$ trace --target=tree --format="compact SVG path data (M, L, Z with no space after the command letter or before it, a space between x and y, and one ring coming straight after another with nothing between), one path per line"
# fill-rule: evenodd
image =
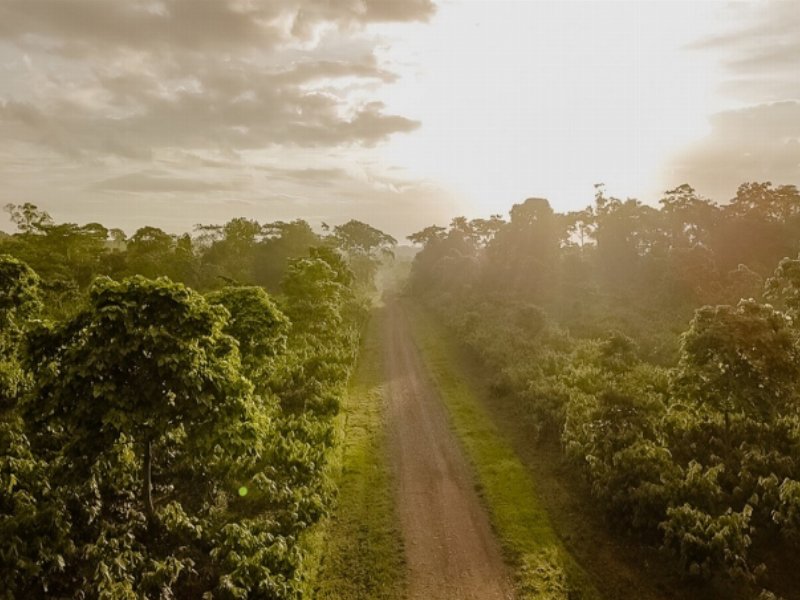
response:
M526 292L538 299L551 292L555 280L561 236L560 225L548 201L543 198L528 198L524 202L514 205L510 212L510 222L500 229L487 248L492 267L492 273L498 286L509 286L518 291Z
M485 246L489 244L506 223L501 215L495 214L488 219L475 219L470 222L471 229L480 241L481 246Z
M661 212L664 218L670 246L676 248L700 244L707 245L709 241L709 234L717 219L719 210L714 203L698 195L694 189L687 183L670 190L666 191L663 198L659 201L662 206Z
M475 221L468 221L463 217L456 217L451 223L449 229L433 226L411 235L407 238L414 243L423 244L423 248L414 258L411 282L413 289L429 291L440 288L469 287L479 273L477 259L480 244L489 236L494 237L494 225L501 229L500 223L484 223L478 228Z
M800 193L794 185L786 185L774 187L771 182L748 182L739 186L736 196L726 208L729 213L741 217L746 216L773 221L786 222L800 215Z
M22 336L32 318L38 314L42 307L40 291L40 281L35 272L22 262L8 255L0 255L0 412L14 404L23 381L23 373L19 360L19 348Z
M39 288L40 280L37 274L23 262L9 255L0 255L0 320L1 326L0 331L6 333L20 329L21 323L30 318L41 309L41 300Z
M1 252L7 252L23 260L41 276L47 283L71 282L80 287L85 287L100 271L102 261L107 253L108 229L97 223L91 223L81 226L74 223L54 223L49 214L38 209L35 205L26 204L21 206L9 205L6 208L20 232L3 241Z
M214 231L213 240L208 248L203 253L203 266L216 268L216 275L230 278L243 284L253 283L253 268L255 257L254 252L262 234L262 227L257 221L244 218L236 218L219 227L207 227L197 226L209 231Z
M334 227L333 236L338 246L348 254L360 254L374 256L376 252L390 252L392 247L398 243L393 237L365 223L355 220L351 220L344 224Z
M29 440L24 431L24 424L19 414L19 403L30 384L29 374L22 364L22 344L25 334L42 309L39 277L24 263L10 256L0 254L0 450L0 562L1 582L7 597L28 597L20 587L25 580L46 578L63 568L63 559L59 553L66 529L63 514L52 509L45 498L49 489L48 474L49 466L31 453Z
M206 296L209 303L222 305L231 314L223 330L238 341L242 364L247 375L255 385L260 385L269 372L275 359L285 352L288 332L290 323L263 288L254 286L230 286L211 293Z
M634 199L621 200L613 197L607 199L600 189L596 197L595 209L596 227L592 234L597 244L596 256L599 268L606 278L608 284L615 286L636 281L641 272L641 265L645 257L652 258L656 249L663 247L660 243L663 235L659 226L659 214L657 210Z
M771 182L761 183L745 183L738 188L736 196L730 203L722 208L722 218L715 229L712 242L719 266L726 271L734 269L740 264L744 264L762 275L766 274L781 258L797 254L800 210L800 195L793 186L773 188Z
M298 219L290 222L284 222L280 221L266 224L262 226L262 238L255 248L253 270L254 283L263 286L272 293L278 292L290 259L308 256L310 248L319 244L321 239L312 229L306 221Z
M127 249L130 254L134 256L141 256L151 254L160 255L168 252L174 247L174 238L162 230L155 227L147 226L139 229L130 237L127 243Z
M566 235L566 239L561 243L563 247L576 246L582 252L584 248L592 242L594 233L596 226L593 209L590 206L585 209L580 211L572 211L563 216L565 226L564 231Z
M785 308L792 317L796 326L800 315L800 258L792 259L787 257L780 262L772 277L768 279L765 285L765 294L767 298L778 303Z
M348 258L350 266L356 276L356 280L366 285L371 285L380 262L385 257L393 257L393 248L397 242L395 238L365 223L355 220L351 220L344 224L334 227L332 238L335 245L343 251Z
M335 281L348 289L355 283L355 276L342 253L337 249L325 246L317 246L309 249L309 254L312 259L318 259L323 261L331 267L335 274Z
M12 221L17 227L20 232L31 234L39 233L48 226L53 225L53 218L45 211L41 210L35 205L31 203L26 203L21 205L7 204L4 208L9 214Z
M194 242L188 234L177 236L169 234L158 228L147 226L136 231L125 244L127 250L123 253L112 252L109 257L114 263L123 262L110 272L114 277L140 275L151 278L166 276L172 280L193 286L198 286L202 283L199 258L195 251Z
M340 309L343 296L348 291L337 279L337 273L331 265L321 258L299 258L291 260L282 285L286 300L285 309L291 321L300 331L321 334L326 330L335 330L341 323Z
M414 244L419 244L424 247L438 240L439 241L444 238L447 230L445 227L437 226L429 226L422 230L408 236L406 238Z
M39 331L33 336L30 362L37 372L33 398L26 407L29 423L54 426L63 431L64 449L79 471L88 469L98 457L126 439L134 445L141 469L141 503L150 522L155 518L152 473L159 460L154 449L169 438L182 440L182 453L173 448L173 452L191 459L209 458L218 433L247 416L251 386L239 371L239 357L234 339L223 333L228 314L222 307L210 305L201 295L166 279L150 280L137 276L118 283L105 278L96 281L89 292L89 307L59 327Z
M682 336L681 355L676 381L679 393L709 409L724 414L727 429L730 417L735 413L757 420L770 420L794 406L797 398L798 352L786 316L772 307L743 299L737 306L707 306L697 311L688 331Z

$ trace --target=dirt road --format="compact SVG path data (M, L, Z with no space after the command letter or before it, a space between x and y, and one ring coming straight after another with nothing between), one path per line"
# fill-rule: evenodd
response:
M396 301L388 300L385 338L387 342L385 361L389 388L388 420L390 460L397 484L396 499L405 545L409 574L409 596L411 600L458 600L465 599L496 600L513 598L513 588L485 510L479 500L468 464L449 427L444 407L425 373L424 366L411 338L407 314Z

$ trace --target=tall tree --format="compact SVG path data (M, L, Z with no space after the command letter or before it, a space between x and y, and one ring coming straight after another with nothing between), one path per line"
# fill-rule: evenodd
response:
M510 212L510 222L501 228L487 248L495 283L503 287L509 286L513 289L530 294L539 299L551 292L557 275L558 253L562 235L559 222L548 201L542 198L528 198L522 203L514 205Z
M332 237L333 241L346 255L357 281L365 285L371 285L381 260L386 257L393 257L393 248L397 242L393 237L365 223L355 220L351 220L344 224L334 227Z
M210 460L220 431L230 428L246 416L250 401L251 384L239 373L239 356L234 340L223 332L228 314L222 307L210 305L200 294L165 279L150 280L137 276L118 283L105 278L97 281L90 290L88 308L57 328L39 331L32 339L31 362L37 373L33 398L26 407L29 422L60 430L64 448L78 472L87 473L96 459L125 439L134 445L140 466L141 504L150 521L154 520L153 471L182 460ZM158 456L157 448L168 440L183 440L171 449L172 457Z

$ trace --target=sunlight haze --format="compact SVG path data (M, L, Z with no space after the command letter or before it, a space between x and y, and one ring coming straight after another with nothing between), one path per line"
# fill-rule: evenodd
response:
M604 182L615 194L652 196L661 191L653 181L660 179L669 155L707 132L707 116L716 107L713 91L721 73L710 57L699 57L685 46L712 30L721 8L715 4L538 2L522 3L444 2L429 25L415 27L400 41L398 55L408 54L408 73L386 93L390 106L421 120L423 127L412 135L396 137L385 149L392 160L445 185L481 213L505 213L510 203L531 195L549 197L557 209L582 208L591 196L593 183Z
M800 21L800 0L717 1L357 0L0 0L0 514L0 600L197 600L800 600Z
M594 183L605 183L609 194L655 203L664 190L688 181L703 194L725 203L745 178L797 184L800 166L796 53L769 50L791 48L800 26L791 2L438 2L335 3L183 2L96 3L91 0L11 2L0 5L0 167L4 181L0 202L34 202L63 220L108 222L130 232L148 221L175 231L240 214L268 221L301 217L316 226L350 213L402 238L432 221L444 223L454 214L485 217L529 196L547 197L556 210L580 209L591 201Z

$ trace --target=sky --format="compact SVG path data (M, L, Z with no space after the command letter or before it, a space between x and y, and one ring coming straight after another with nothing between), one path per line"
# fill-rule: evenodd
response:
M446 224L452 217L506 214L512 204L531 196L546 197L557 211L579 210L591 202L595 183L604 183L609 194L656 203L663 191L687 182L712 199L725 203L745 180L800 185L800 8L795 0L657 2L445 0L1 0L0 13L0 204L33 202L62 222L97 222L129 231L151 224L176 233L242 216L265 222L303 218L316 226L360 219L401 238L430 224ZM0 217L0 229L12 227Z

